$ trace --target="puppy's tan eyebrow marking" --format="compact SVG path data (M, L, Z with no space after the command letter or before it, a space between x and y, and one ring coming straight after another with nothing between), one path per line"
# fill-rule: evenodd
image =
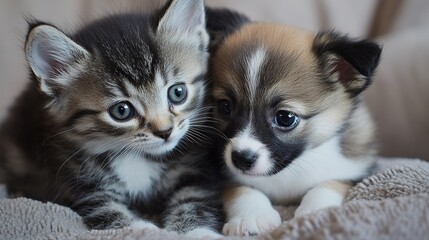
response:
M275 97L271 100L271 102L270 107L273 108L275 107L283 101L285 100L283 97L279 96Z
M312 118L316 116L322 112L315 112L310 114L304 115L300 115L301 118L305 120L311 119Z

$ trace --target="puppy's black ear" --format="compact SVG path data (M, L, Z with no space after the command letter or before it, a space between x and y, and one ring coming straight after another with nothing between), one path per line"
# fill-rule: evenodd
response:
M330 81L341 82L348 92L354 96L355 96L362 92L371 82L371 78L379 62L382 49L379 45L367 40L354 40L347 37L331 31L332 32L319 33L316 37L313 44L313 50L320 61L322 67Z
M238 12L229 9L221 8L210 8L206 7L206 24L207 30L210 36L210 43L209 47L211 54L218 48L225 38L241 28L244 25L250 22L250 19L246 16Z

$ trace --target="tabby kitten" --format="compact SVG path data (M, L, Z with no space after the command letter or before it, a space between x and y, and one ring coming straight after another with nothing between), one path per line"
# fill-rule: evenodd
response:
M1 175L11 193L22 193L26 196L44 201L50 201L69 206L79 213L90 228L99 229L121 228L127 226L138 228L160 227L194 236L216 235L221 226L222 213L214 167L209 152L195 143L208 139L207 130L204 126L208 111L205 107L205 79L208 57L208 35L205 29L205 13L203 0L173 0L154 14L126 14L111 16L94 22L69 37L51 24L39 23L31 24L25 45L25 54L31 70L31 84L18 100L1 129L0 152Z

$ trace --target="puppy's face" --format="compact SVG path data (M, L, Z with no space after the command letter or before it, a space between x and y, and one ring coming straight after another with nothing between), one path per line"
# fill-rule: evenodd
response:
M269 24L249 24L225 40L216 53L212 61L213 95L216 105L215 116L220 120L218 126L230 140L224 148L224 159L227 166L233 173L257 176L272 175L282 170L305 151L310 151L340 132L350 114L356 101L356 96L368 85L381 51L378 45L364 41L357 42L331 32L317 35L289 27Z

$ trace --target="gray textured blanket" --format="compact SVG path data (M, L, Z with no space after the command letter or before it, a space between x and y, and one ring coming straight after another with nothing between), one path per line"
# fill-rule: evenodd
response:
M379 173L366 179L351 189L343 206L324 210L299 218L291 219L295 206L283 207L277 207L283 216L284 222L280 227L269 233L255 237L261 239L403 239L429 239L429 163L417 160L391 159L379 159ZM174 239L186 239L175 233L159 230L137 230L127 229L100 231L91 231L86 228L78 215L68 208L50 203L43 203L25 198L7 199L4 189L0 189L0 239Z

